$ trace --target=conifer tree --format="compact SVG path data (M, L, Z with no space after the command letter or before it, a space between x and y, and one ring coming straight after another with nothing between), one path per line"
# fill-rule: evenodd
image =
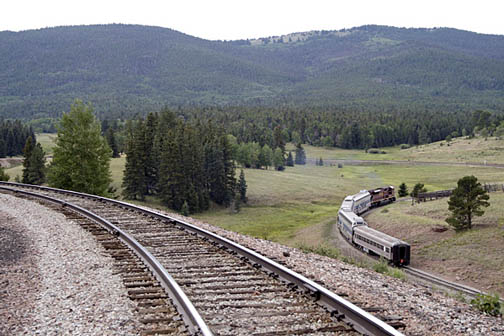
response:
M126 159L123 180L123 197L130 199L138 199L143 200L145 196L147 189L145 178L145 168L144 133L145 133L143 121L139 120L135 125L129 120L126 127L127 136L126 147Z
M21 182L27 184L40 185L44 183L46 179L45 172L45 154L40 144L41 143L36 143L34 147L33 141L30 135L27 141L24 150L23 173Z
M119 152L115 134L114 130L112 128L108 128L105 133L105 137L110 148L111 148L112 152L112 158L118 158L119 156Z
M273 164L276 170L281 171L285 170L284 165L284 156L281 149L280 148L276 148L273 154Z
M293 158L292 153L293 152L289 151L288 156L286 160L286 166L292 167L294 166L294 162Z
M480 207L487 207L490 205L488 201L489 197L487 191L483 189L481 185L474 176L466 176L458 180L457 187L453 192L448 202L449 206L449 210L453 213L446 219L447 223L454 227L455 231L459 231L472 228L472 221L474 216L481 216L485 213Z
M404 182L400 184L398 192L399 197L404 197L408 195L408 190L407 186Z
M296 147L295 156L295 164L302 165L306 164L306 157L304 149L301 144L302 143L298 143Z
M92 107L76 99L69 112L64 114L60 122L53 156L48 175L50 185L54 187L99 195L107 195L111 180L109 166L111 151L106 141L101 135L101 125L94 117Z
M238 193L240 197L240 199L243 203L247 203L247 198L246 194L247 190L247 185L243 169L241 169L239 177L238 188Z

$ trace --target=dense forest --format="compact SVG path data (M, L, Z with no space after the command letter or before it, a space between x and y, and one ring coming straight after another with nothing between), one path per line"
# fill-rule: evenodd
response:
M211 201L224 206L229 206L236 195L241 194L236 189L235 168L230 144L224 131L210 122L185 122L170 111L164 110L160 114L154 113L149 114L145 120L128 121L126 128L126 161L123 182L123 195L130 199L143 199L148 195L158 196L169 208L189 213L208 210Z
M4 120L0 120L0 158L8 156L14 156L23 154L23 150L27 141L30 137L35 141L35 136L33 130L29 127L25 125L19 120L14 121Z
M504 107L504 36L479 34L447 28L431 29L409 29L379 26L365 26L337 31L318 31L241 41L207 41L164 28L130 25L96 25L51 28L18 32L0 32L0 117L29 120L40 130L54 130L49 118L57 118L77 98L93 103L95 111L100 119L125 119L158 111L164 107L219 106L303 107L307 112L329 106L331 111L343 111L354 114L379 112L380 116L411 111L417 116L423 112L470 113L477 109L502 112Z

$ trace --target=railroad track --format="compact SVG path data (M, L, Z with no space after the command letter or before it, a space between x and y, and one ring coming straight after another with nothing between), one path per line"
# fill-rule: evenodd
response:
M146 262L147 257L153 257L149 268L161 270L165 275L155 275L156 279L172 276L175 283L170 285L162 284L163 288L179 286L183 292L178 293L172 289L168 291L184 320L190 333L208 335L258 335L262 336L307 334L312 335L355 335L360 333L370 335L403 335L391 326L333 293L316 283L253 251L203 229L170 217L126 203L100 197L48 188L10 183L0 183L0 189L18 194L27 192L30 197L49 197L67 207L93 211L87 217L95 217L106 223L105 239L116 236L123 240L138 242L143 250L139 258ZM139 287L134 293L141 295L163 296L157 289L150 293L149 288ZM180 307L180 296L190 299ZM126 251L122 250L118 255L122 257ZM147 312L156 312L149 308Z
M416 278L434 285L453 291L459 292L468 297L473 298L477 297L479 295L486 295L487 293L471 287L458 283L447 280L440 277L410 266L404 266L399 268L409 275ZM374 260L379 260L379 258L375 256L370 255L364 252L348 242L345 238L344 240L348 243L361 252ZM380 208L374 208L367 211L360 216L366 217L370 214ZM407 201L411 200L411 198L404 198L397 201ZM500 299L501 303L504 303L504 299Z
M406 267L400 268L408 274L420 279L444 288L462 293L464 295L474 298L479 295L485 295L486 293L477 289L461 284L447 280L429 273L423 271L409 266L404 266ZM500 299L501 303L504 303L504 299Z

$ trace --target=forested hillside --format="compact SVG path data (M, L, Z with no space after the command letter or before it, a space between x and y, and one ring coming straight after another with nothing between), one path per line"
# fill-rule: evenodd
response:
M52 28L19 32L0 32L0 117L30 119L59 116L77 97L91 103L101 119L123 117L159 110L164 106L215 106L219 105L264 106L292 105L303 106L330 106L355 111L423 110L438 111L470 111L481 109L499 112L504 108L504 36L485 35L452 29L407 29L379 26L364 26L347 30L298 33L285 36L241 41L208 41L163 28L129 25L99 25Z

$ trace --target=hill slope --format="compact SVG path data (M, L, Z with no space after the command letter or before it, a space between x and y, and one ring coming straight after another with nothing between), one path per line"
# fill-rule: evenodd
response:
M452 29L406 29L378 26L364 26L348 30L299 33L285 36L243 41L207 41L164 28L129 25L98 25L52 28L19 32L0 32L0 117L34 118L57 115L68 108L75 97L93 102L98 113L117 116L156 110L165 105L273 104L285 103L351 106L365 109L412 108L432 108L450 110L482 108L501 111L504 106L504 36L484 35Z

